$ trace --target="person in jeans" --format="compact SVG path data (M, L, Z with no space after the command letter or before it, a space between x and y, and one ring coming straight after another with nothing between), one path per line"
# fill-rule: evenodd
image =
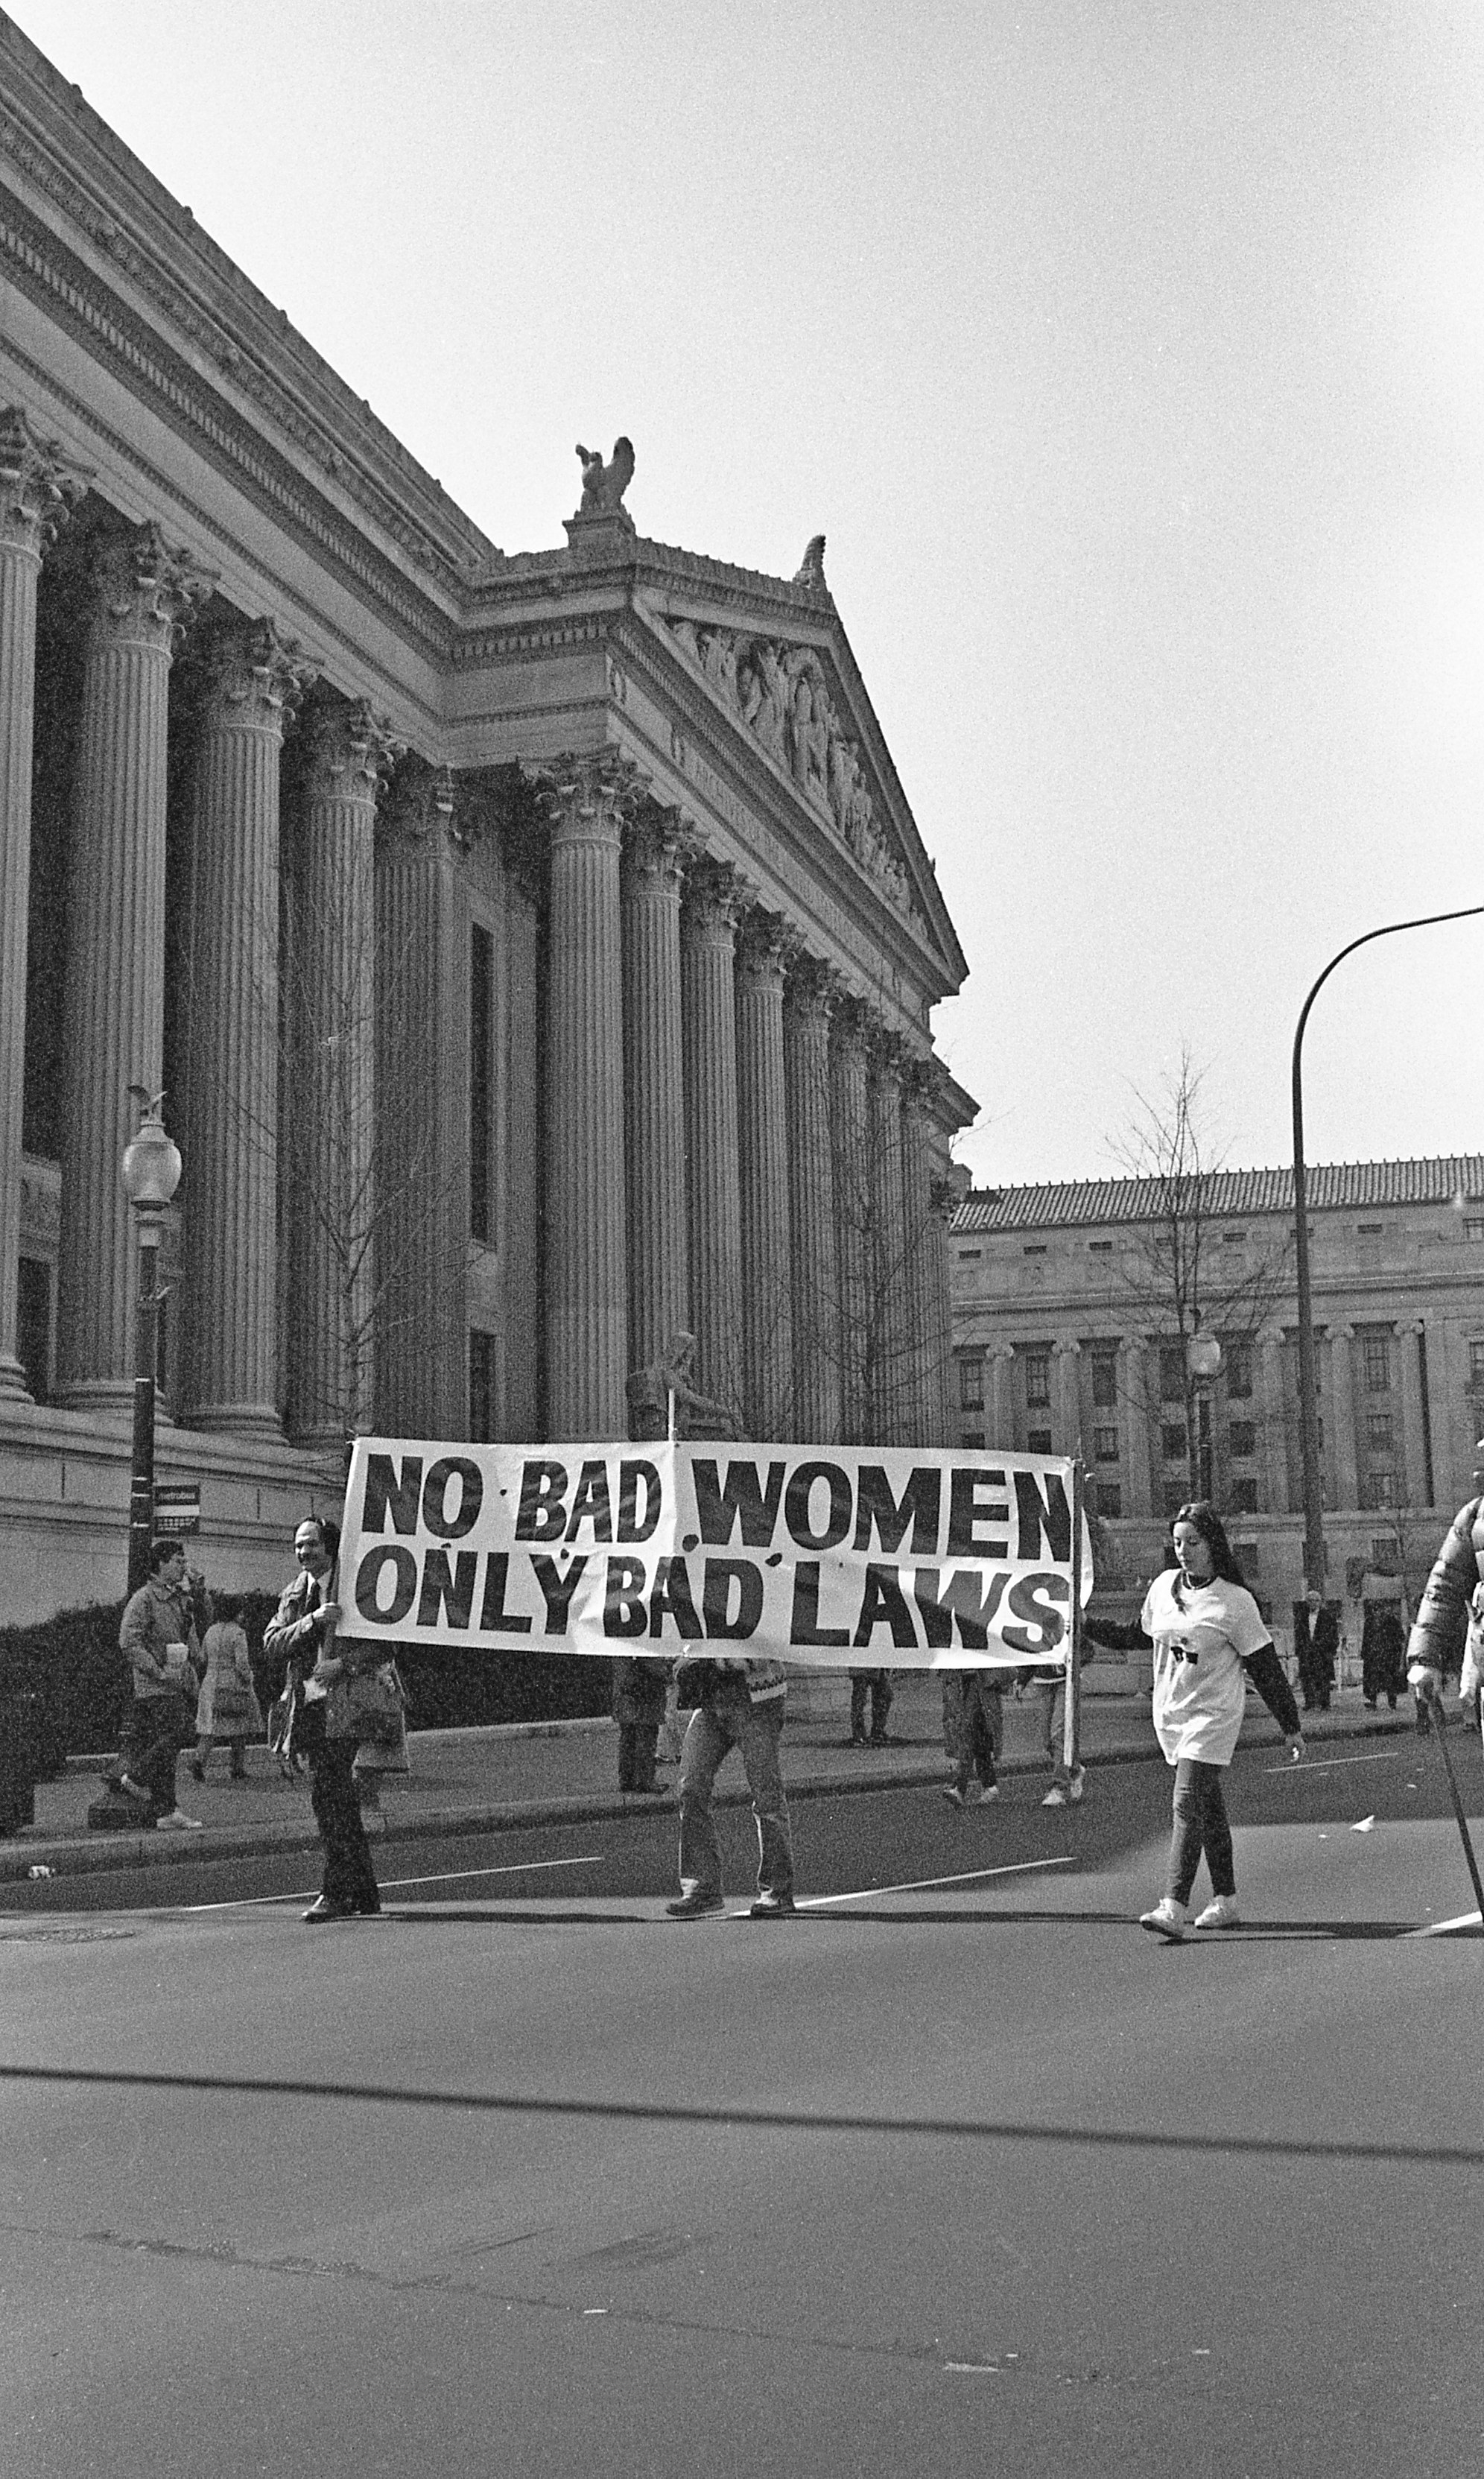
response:
M1051 1773L1050 1786L1039 1803L1046 1808L1080 1803L1085 1795L1086 1776L1084 1765L1068 1766L1065 1750L1065 1715L1067 1676L1065 1667L1047 1665L1023 1674L1017 1681L1016 1695L1037 1705L1041 1742ZM1083 1666L1092 1657L1090 1644L1084 1646Z
M151 1545L147 1579L128 1600L121 1621L119 1643L130 1664L132 1695L121 1736L116 1787L141 1806L141 1823L164 1831L200 1829L200 1821L186 1814L177 1803L175 1783L178 1755L192 1737L191 1698L188 1691L193 1630L184 1546L178 1540L161 1539Z
M794 1913L794 1872L789 1821L780 1761L787 1676L778 1661L718 1660L694 1663L700 1694L682 1746L678 1790L680 1896L666 1906L670 1917L688 1920L724 1911L721 1852L712 1813L712 1792L716 1773L731 1748L739 1750L753 1800L759 1848L757 1892L750 1912L754 1918L780 1918Z
M960 1808L999 1798L996 1765L1003 1744L1003 1674L993 1669L963 1670L958 1674L955 1781L944 1786L943 1797Z
M1265 1621L1242 1579L1220 1519L1209 1500L1185 1503L1172 1521L1174 1563L1151 1584L1137 1629L1098 1624L1097 1640L1132 1648L1133 1642L1152 1644L1154 1655L1153 1719L1162 1751L1174 1770L1173 1825L1165 1892L1139 1925L1170 1941L1181 1941L1190 1924L1190 1899L1203 1855L1211 1878L1212 1899L1192 1924L1199 1930L1239 1927L1232 1841L1221 1778L1232 1760L1243 1718L1248 1675L1278 1722L1295 1762L1305 1753L1298 1711Z
M887 1721L894 1698L890 1673L887 1669L851 1671L851 1744L857 1746L884 1746L888 1741ZM866 1721L868 1702L871 1717L868 1736Z

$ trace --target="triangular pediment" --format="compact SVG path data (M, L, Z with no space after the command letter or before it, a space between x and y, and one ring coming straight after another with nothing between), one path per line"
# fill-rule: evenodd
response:
M967 965L839 619L819 575L806 569L790 586L770 578L755 601L734 571L721 570L726 585L712 596L693 574L671 594L649 592L644 599L671 646L705 687L728 726L787 781L792 791L865 874L876 893L939 959L950 987L963 979Z

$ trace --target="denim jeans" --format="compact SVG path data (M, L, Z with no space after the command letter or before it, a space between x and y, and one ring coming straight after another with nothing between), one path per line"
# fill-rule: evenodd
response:
M994 1787L996 1780L996 1765L1003 1743L1003 1688L993 1674L967 1672L960 1674L957 1743L957 1786L961 1794L976 1772L984 1789Z
M172 1812L177 1804L175 1786L177 1758L182 1747L194 1736L185 1699L174 1691L152 1698L135 1698L125 1717L119 1749L119 1769L150 1793L150 1814L155 1817Z
M1065 1717L1066 1682L1064 1674L1059 1680L1036 1682L1031 1691L1041 1707L1042 1744L1051 1769L1052 1782L1064 1790L1069 1786L1071 1776L1066 1762L1064 1723Z
M1166 1886L1167 1895L1179 1904L1188 1904L1203 1853L1206 1857L1214 1896L1232 1896L1235 1892L1234 1854L1222 1786L1223 1767L1183 1757L1176 1764L1173 1796L1173 1826Z
M731 1747L739 1749L752 1797L759 1842L758 1891L788 1896L793 1888L793 1864L788 1815L780 1763L780 1746L785 1699L780 1695L755 1705L741 1680L709 1693L692 1715L682 1747L678 1791L679 1826L679 1875L682 1893L720 1896L723 1890L721 1853L710 1804L715 1775Z

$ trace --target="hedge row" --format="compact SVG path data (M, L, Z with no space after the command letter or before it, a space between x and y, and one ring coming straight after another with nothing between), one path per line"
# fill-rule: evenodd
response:
M129 1671L118 1645L122 1601L70 1609L35 1625L0 1627L0 1730L24 1734L39 1779L61 1773L67 1756L113 1750L130 1689ZM434 1653L422 1647L393 1646L409 1697L409 1722L415 1729L599 1716L611 1709L611 1671L606 1661L568 1656L507 1655L461 1649ZM262 1634L277 1604L271 1594L243 1595L243 1617L264 1709L280 1682L269 1675L262 1660Z

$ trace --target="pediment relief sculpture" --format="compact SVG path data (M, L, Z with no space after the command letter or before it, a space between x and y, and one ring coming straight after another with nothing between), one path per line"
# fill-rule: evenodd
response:
M669 629L724 702L729 704L882 887L888 901L920 928L926 928L911 900L908 877L897 841L878 817L856 742L847 735L833 705L817 651L705 626L681 618L668 621Z

